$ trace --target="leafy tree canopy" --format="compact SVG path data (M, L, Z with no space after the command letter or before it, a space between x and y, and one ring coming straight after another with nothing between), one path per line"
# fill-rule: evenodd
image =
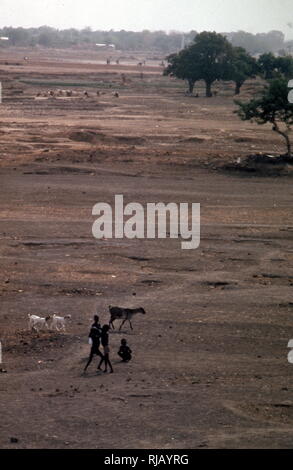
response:
M255 77L259 70L256 60L244 49L240 47L234 47L230 56L227 61L226 68L224 76L227 80L231 80L235 82L235 93L237 96L240 92L241 87L248 78Z
M230 80L234 81L236 86L235 93L239 94L241 87L247 78L254 76L258 70L256 60L252 57L241 47L233 47L223 35L212 32L204 32L197 35L192 44L177 54L173 54L167 57L169 64L164 73L169 74L188 81L191 93L196 80L204 80L206 85L206 96L211 96L211 86L217 80Z
M293 57L288 55L286 56L276 57L271 53L267 53L259 56L258 63L259 69L261 73L265 79L271 79L276 78L282 76L288 79L293 78Z
M167 57L169 64L164 71L164 75L169 75L174 76L180 79L187 80L189 85L189 92L192 93L193 91L195 82L201 78L199 72L197 62L197 58L195 53L194 48L190 47L182 50L177 54L172 54Z
M273 80L268 84L264 88L259 96L246 103L235 101L235 102L240 108L236 111L242 120L248 120L256 122L259 124L264 124L268 123L272 124L272 130L278 133L285 139L287 147L287 155L292 158L290 135L293 124L293 104L289 103L288 96L288 81L284 78L278 78Z

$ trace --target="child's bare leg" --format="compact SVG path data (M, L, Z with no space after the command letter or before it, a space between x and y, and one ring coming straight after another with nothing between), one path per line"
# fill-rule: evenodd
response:
M101 359L97 369L100 370L101 370L101 366L102 364L105 360L105 356L102 355L102 353L100 353L101 355Z
M104 373L108 372L107 371L107 367L108 365L110 366L110 370L112 374L113 370L109 357L109 354L106 354L105 357L105 368Z
M112 365L110 361L109 356L107 357L107 361L110 367L110 372L113 373L113 370Z
M94 355L95 354L91 351L88 361L84 369L84 373L85 372L92 361Z

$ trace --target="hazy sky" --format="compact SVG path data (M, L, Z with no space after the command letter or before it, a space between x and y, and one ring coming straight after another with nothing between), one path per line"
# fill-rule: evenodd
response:
M53 26L57 28L82 28L86 26L104 30L112 29L117 30L124 29L137 31L145 29L156 30L161 29L169 31L171 30L188 31L192 29L199 31L206 30L214 30L220 32L236 31L240 29L255 33L264 32L275 29L283 31L288 38L293 38L293 0L0 0L0 26L21 26L25 27L45 25Z

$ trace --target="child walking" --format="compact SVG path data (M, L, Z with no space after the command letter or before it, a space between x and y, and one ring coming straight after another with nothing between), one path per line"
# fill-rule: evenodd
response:
M94 315L94 322L92 326L89 334L89 338L91 341L91 349L89 358L84 370L85 373L92 360L95 354L103 358L103 356L99 348L100 348L101 327L99 323L99 319L98 315Z
M108 332L110 328L108 324L107 324L102 327L101 341L102 345L104 349L104 355L99 364L98 368L99 370L103 362L105 362L105 369L104 371L106 374L108 365L109 365L110 369L110 373L114 373L109 357L110 350L109 345L109 334Z

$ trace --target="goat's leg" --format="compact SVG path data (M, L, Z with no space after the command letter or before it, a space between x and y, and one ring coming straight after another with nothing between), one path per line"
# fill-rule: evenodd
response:
M47 330L49 331L49 325L46 321L45 325Z
M127 319L124 319L120 326L119 331L120 331L126 320Z
M131 328L132 331L133 329L130 319L128 320Z

